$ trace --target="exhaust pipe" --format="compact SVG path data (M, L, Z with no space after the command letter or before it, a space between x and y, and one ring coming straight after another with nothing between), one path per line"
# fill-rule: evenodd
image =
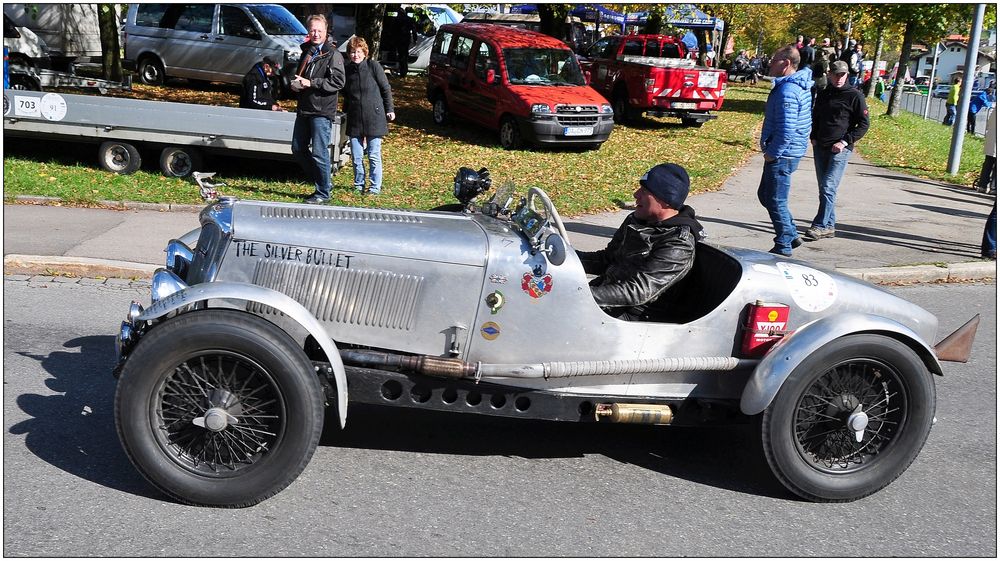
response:
M669 405L646 404L612 403L610 404L598 404L595 408L595 420L617 423L663 425L667 425L672 422L673 412Z

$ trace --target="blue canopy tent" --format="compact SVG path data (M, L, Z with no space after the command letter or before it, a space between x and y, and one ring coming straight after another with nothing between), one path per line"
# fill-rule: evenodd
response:
M624 29L625 21L625 15L606 8L602 5L588 4L575 6L569 13L570 16L577 17L584 22L588 22L606 24L616 24L620 26ZM534 14L538 13L538 9L537 4L518 4L510 6L510 13L529 14Z
M669 7L665 9L664 18L664 23L686 29L695 29L722 30L724 26L723 20L708 15L689 4L681 7ZM649 11L627 13L624 22L626 26L641 26L647 23L649 16Z

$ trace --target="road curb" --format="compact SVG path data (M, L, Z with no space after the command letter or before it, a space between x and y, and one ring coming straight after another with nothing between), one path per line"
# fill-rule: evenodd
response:
M51 256L38 256L11 254L4 256L3 272L7 275L40 275L96 278L148 279L159 266L149 264L81 257Z
M152 203L129 201L98 200L93 203L105 208L116 210L142 210L166 212L199 212L204 209L207 203L202 205L182 204ZM50 205L54 203L64 203L63 199L56 197L39 196L29 195L18 195L13 198L15 202L26 204L39 204Z
M952 263L944 266L930 265L922 265L891 267L879 267L867 269L837 269L838 272L876 284L895 284L941 282L953 282L987 280L996 279L997 265L995 261L977 261L975 262Z

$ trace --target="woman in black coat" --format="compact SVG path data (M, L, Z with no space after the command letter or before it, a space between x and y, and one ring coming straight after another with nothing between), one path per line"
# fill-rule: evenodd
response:
M388 132L388 121L394 120L395 116L390 87L384 71L378 62L368 59L368 45L364 39L356 36L349 39L347 50L350 59L346 65L346 85L342 91L346 116L346 131L351 143L351 152L354 169L354 188L360 192L364 191L366 179L362 155L368 155L370 173L370 194L380 194L382 180L382 168L381 149L382 139Z

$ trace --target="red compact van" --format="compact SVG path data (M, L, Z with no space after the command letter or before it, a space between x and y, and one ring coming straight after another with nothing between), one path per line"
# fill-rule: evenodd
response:
M428 71L427 97L433 107L433 120L441 125L455 117L499 131L500 143L506 149L516 149L527 143L544 146L580 146L596 150L608 138L614 125L614 116L610 103L589 85L575 54L561 41L540 33L498 25L460 23L441 26L435 38Z

